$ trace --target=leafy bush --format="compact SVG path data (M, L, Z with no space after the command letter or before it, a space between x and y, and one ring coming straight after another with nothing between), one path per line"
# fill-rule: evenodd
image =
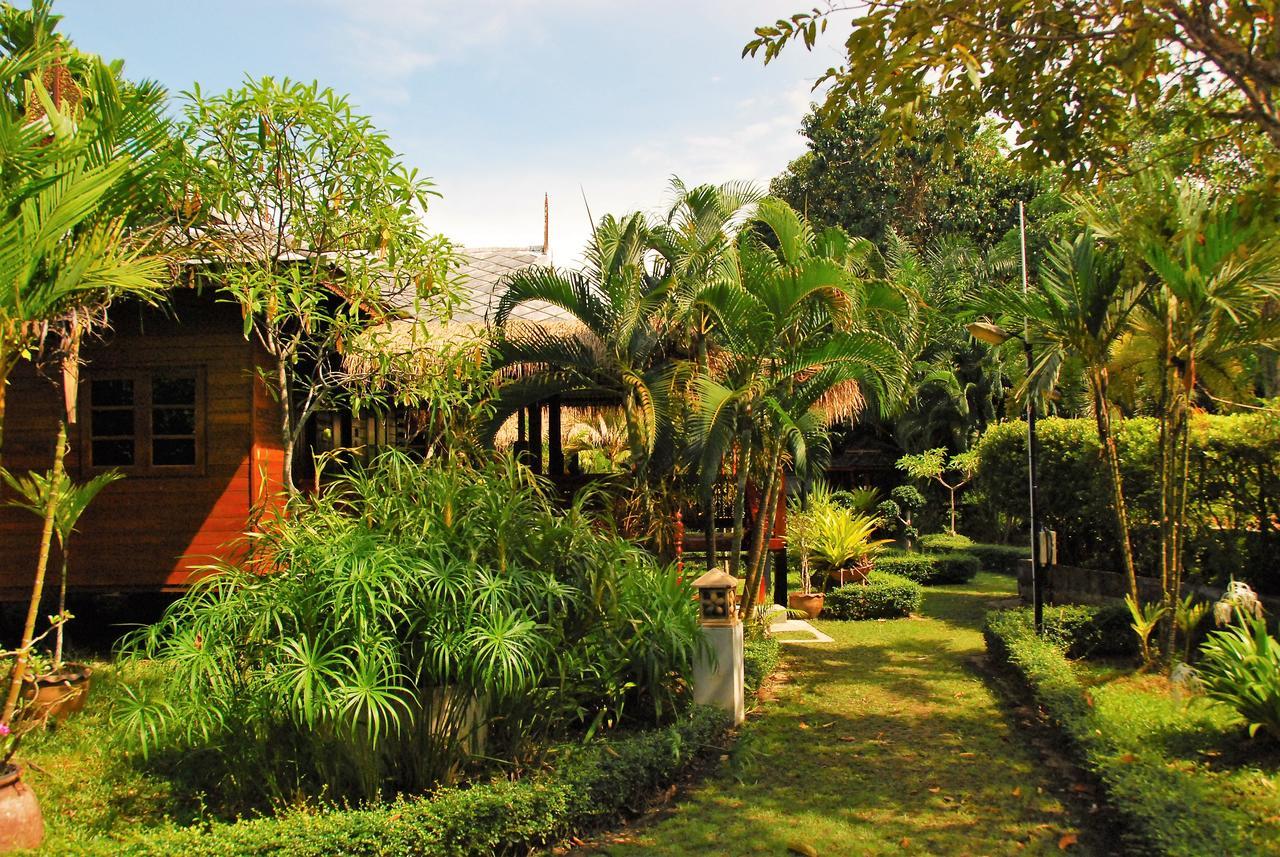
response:
M124 646L125 654L163 663L166 683L121 705L117 726L143 754L160 750L208 773L210 789L251 801L302 794L357 798L424 789L456 777L475 755L520 760L570 730L592 730L617 724L623 712L649 720L669 716L683 703L684 681L701 640L692 589L631 544L601 532L579 506L559 515L526 470L507 459L480 468L424 466L396 451L331 481L325 491L262 523L240 563L219 565L170 607L158 624L141 630Z
M920 585L903 577L881 571L871 571L865 583L852 583L837 588L827 593L822 614L824 618L843 620L858 620L905 617L918 610L921 604L922 592Z
M1220 774L1197 767L1194 761L1169 755L1170 742L1153 741L1153 734L1191 736L1204 729L1203 724L1190 721L1187 706L1149 695L1138 695L1124 688L1109 694L1106 688L1093 688L1089 697L1058 643L1037 637L1024 610L990 613L984 630L991 659L1011 669L1072 743L1084 767L1102 780L1113 808L1125 818L1142 851L1181 857L1198 857L1205 854L1260 855L1274 853L1274 829L1241 801L1241 796Z
M1198 670L1206 695L1233 708L1245 719L1251 736L1261 728L1274 738L1280 738L1280 643L1268 634L1265 620L1255 616L1240 616L1237 623L1223 630L1211 632L1200 650L1202 656Z
M1047 605L1044 609L1044 640L1054 644L1068 657L1073 659L1097 657L1125 657L1138 655L1138 640L1130 625L1131 617L1124 604L1108 604L1103 606L1073 605ZM1030 633L1033 627L1033 615L1030 608L1021 608L1001 613L1005 622L1020 622L1022 633Z
M781 643L770 635L752 635L744 644L744 687L747 695L752 696L758 691L764 680L777 670L781 656Z
M936 585L968 582L979 572L980 566L977 558L963 553L911 553L891 552L877 558L875 567L879 570L898 575L923 585Z
M1030 558L1030 548L1022 546L974 543L964 549L964 552L976 557L982 570L997 573L1017 576L1020 562Z
M1280 535L1270 523L1280 516L1280 421L1267 413L1226 415L1198 415L1192 419L1190 465L1196 488L1189 494L1187 564L1209 582L1224 583L1232 576L1246 578L1264 591L1280 591L1280 580L1270 559L1280 550ZM1063 564L1118 570L1121 566L1107 480L1092 419L1050 419L1039 422L1039 502L1044 524L1059 532L1059 557ZM1129 508L1136 559L1140 568L1158 568L1158 425L1153 418L1129 418L1116 424L1116 434ZM1005 422L991 426L976 445L981 459L974 485L992 507L991 512L1026 520L1026 425L1020 422Z
M949 552L966 550L975 543L969 537L959 534L954 535L947 533L934 533L920 536L920 548L927 552Z
M720 752L727 732L727 717L717 709L695 708L691 716L665 728L583 746L566 746L553 755L553 771L515 782L502 779L465 788L446 788L427 798L404 798L373 808L339 811L291 810L277 817L169 831L106 843L94 854L145 857L176 854L207 857L271 855L275 857L326 857L337 854L374 857L391 854L425 857L487 857L491 855L519 855L599 826L642 804L660 789L670 785L692 762Z

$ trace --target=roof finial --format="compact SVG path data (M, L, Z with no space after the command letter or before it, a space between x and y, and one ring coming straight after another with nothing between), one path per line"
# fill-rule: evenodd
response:
M544 191L544 239L542 247L543 256L549 254L549 195Z

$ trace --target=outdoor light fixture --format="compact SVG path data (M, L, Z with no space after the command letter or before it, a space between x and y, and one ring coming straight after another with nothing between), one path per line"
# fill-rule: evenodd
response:
M701 621L703 625L733 625L737 623L736 590L739 580L720 569L715 569L704 574L694 581L694 586L699 593Z
M997 325L987 322L974 322L966 325L966 329L975 339L991 345L998 346L1017 336L1006 331Z

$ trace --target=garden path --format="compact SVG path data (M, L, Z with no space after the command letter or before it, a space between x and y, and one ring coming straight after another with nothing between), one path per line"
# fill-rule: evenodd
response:
M979 664L984 648L980 630L983 614L994 603L1015 594L1011 578L985 573L968 584L927 589L921 616L891 622L816 622L835 642L784 647L783 673L763 694L730 758L715 773L666 809L576 852L580 857L815 853L821 855L939 854L944 855L1110 853L1106 832L1089 812L1089 785L1077 782L1071 765L1054 751L1051 738L1028 720L1030 712L1005 706Z

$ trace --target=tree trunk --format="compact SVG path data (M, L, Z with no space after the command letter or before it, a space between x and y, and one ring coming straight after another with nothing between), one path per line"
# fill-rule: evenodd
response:
M1105 367L1099 371L1091 372L1090 377L1094 401L1095 418L1099 441L1106 459L1112 497L1112 502L1129 593L1135 603L1140 602L1126 504L1117 446L1113 434L1107 397L1108 380Z
M61 671L63 660L64 636L68 567L68 558L66 546L59 538L59 549L62 556L59 596L59 623L55 632L55 647L52 666L52 671L56 674Z
M950 533L953 537L957 535L956 524L956 505L955 494L956 488L948 485L950 496Z
M781 455L780 451L768 451L766 455L767 466L766 487L762 496L760 508L753 526L752 543L748 556L747 578L744 590L743 615L749 617L755 605L764 567L763 559L767 556L768 537L774 523L779 482L778 473Z
M749 430L739 433L739 444L734 502L734 528L729 547L729 574L736 577L741 563L741 551L745 533L745 495L750 459L749 443L750 437Z
M290 499L298 495L293 479L294 443L292 395L287 361L282 357L277 357L277 379L281 408L282 472L282 483Z
M713 570L716 565L717 553L715 519L715 490L714 483L705 504L705 525L704 530L706 550L705 563L706 570Z
M57 502L56 492L51 490L47 498L39 548L38 558L31 598L20 644L11 673L9 688L0 718L0 723L9 724L15 711L27 669L44 587L52 540ZM67 441L67 431L65 421L60 420L52 470L52 484L57 485L62 479Z

